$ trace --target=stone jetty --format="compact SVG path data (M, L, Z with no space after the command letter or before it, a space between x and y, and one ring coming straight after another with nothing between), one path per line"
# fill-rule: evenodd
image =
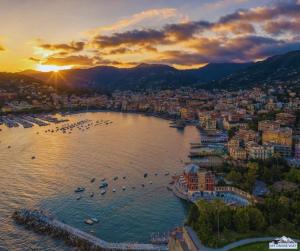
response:
M107 242L101 239L80 230L57 220L52 217L47 215L43 211L37 210L20 209L14 212L12 216L16 223L24 225L29 228L37 232L41 233L45 233L57 238L64 240L68 244L74 246L80 250L103 251L124 251L128 250L137 251L167 251L168 249L166 245L141 244L135 243L113 243Z

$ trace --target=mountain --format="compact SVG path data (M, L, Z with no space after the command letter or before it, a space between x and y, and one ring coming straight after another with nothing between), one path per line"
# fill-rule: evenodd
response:
M234 73L251 65L248 63L244 64L226 63L212 63L198 69L184 70L179 70L168 65L154 64L141 64L132 68L120 68L109 66L99 66L87 69L79 69L63 70L56 74L52 72L23 71L22 74L30 76L52 84L82 88L89 88L99 90L134 90L152 88L176 88L176 87L206 83L212 80L219 80L224 77Z
M281 84L283 83L291 85L300 85L300 50L292 51L282 55L278 55L270 57L265 60L254 63L248 67L243 69L220 80L214 81L209 85L215 88L224 88L228 89L246 88L254 86L268 85Z

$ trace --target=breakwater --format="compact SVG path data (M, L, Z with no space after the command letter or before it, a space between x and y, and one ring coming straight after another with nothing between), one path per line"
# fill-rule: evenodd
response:
M37 210L20 209L14 212L12 216L16 223L24 225L29 228L37 232L41 233L45 233L57 238L64 240L68 244L76 247L80 250L103 251L119 251L123 250L142 251L164 251L168 250L167 245L140 244L136 243L113 243L107 242L101 239L66 224L55 219L41 211Z

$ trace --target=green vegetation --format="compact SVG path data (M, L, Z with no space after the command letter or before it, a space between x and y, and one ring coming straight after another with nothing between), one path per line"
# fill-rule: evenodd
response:
M268 242L261 242L257 243L249 244L232 249L229 251L255 251L253 250L258 251L268 251L270 250L268 244L269 246ZM299 246L297 250L300 250Z
M273 194L265 199L265 203L247 207L232 207L228 206L221 201L217 200L211 202L203 201L198 201L197 205L192 205L189 212L187 222L196 232L204 245L211 247L220 247L235 241L246 238L269 236L278 236L287 235L291 237L299 238L300 234L300 192L299 188L296 192L283 194L273 195Z
M232 167L228 163L214 171L225 173L227 181L231 181L233 185L251 193L257 178L265 182L269 188L270 192L266 196L262 202L252 206L240 208L234 208L226 205L220 201L215 201L211 202L201 201L191 207L188 217L187 222L197 233L199 237L205 245L212 247L219 247L238 240L246 238L269 236L280 236L285 235L296 238L300 238L300 191L299 187L300 181L300 170L295 168L290 168L282 158L274 158L265 161L255 160L249 161L247 165L242 167L238 166ZM288 189L287 185L283 185L283 190L276 189L276 185L282 181L293 183L293 189Z
M233 166L225 165L217 170L217 172L221 172L226 174L226 179L231 182L236 186L246 191L251 193L253 189L256 179L259 178L259 180L264 181L266 184L271 185L278 181L286 179L292 182L300 182L300 171L289 167L284 159L275 157L267 160L251 160L246 164L248 165L243 167L239 166ZM294 177L292 176L298 174Z
M254 251L252 250L259 251L269 251L268 242L262 242L258 243L255 243L242 246L229 250L231 251Z

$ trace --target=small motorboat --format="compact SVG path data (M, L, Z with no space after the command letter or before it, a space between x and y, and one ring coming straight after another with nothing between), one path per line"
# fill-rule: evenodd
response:
M91 194L90 192L90 197L94 197L94 192L92 192Z
M125 185L124 187L123 185L122 190L125 191L126 189Z
M96 218L91 218L91 220L95 223L99 223L99 220Z
M84 222L85 224L92 225L94 224L94 221L91 219L86 219Z
M116 189L111 190L115 193L116 191Z
M95 180L95 178L92 178L90 182L93 183Z
M145 178L149 175L147 173L144 173L144 178Z
M104 182L102 182L99 187L101 190L101 188L105 188L108 187L108 183Z
M79 196L75 199L78 200L82 199L81 198L81 196Z
M106 193L106 190L104 189L100 191L100 194L103 195Z
M76 192L76 193L85 191L85 188L83 187L79 187L75 189L74 192Z

